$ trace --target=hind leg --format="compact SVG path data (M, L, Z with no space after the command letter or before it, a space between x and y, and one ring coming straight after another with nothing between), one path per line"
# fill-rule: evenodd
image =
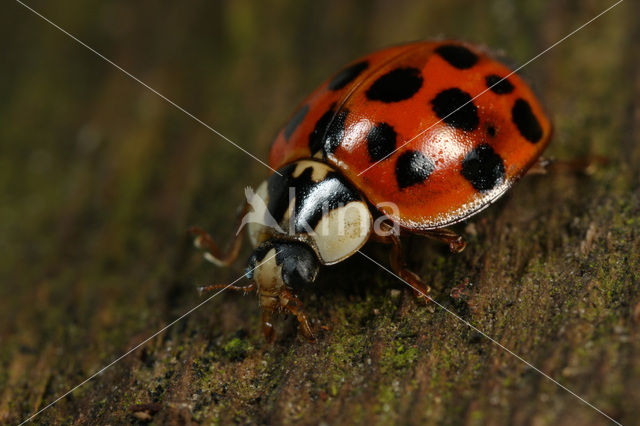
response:
M432 239L448 244L451 253L458 253L464 250L466 246L466 242L462 236L447 228L439 228L436 229L425 231L420 232L420 234Z
M560 160L553 158L540 156L526 173L525 176L553 173L581 173L587 175L593 174L599 167L605 166L611 161L607 157L595 154L591 155L579 157L571 159Z

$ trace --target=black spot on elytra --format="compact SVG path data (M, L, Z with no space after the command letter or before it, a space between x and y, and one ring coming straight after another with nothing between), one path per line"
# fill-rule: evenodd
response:
M309 136L309 148L312 155L319 151L323 146L324 139L323 139L328 126L330 123L334 115L334 104L319 118L313 130Z
M334 151L338 147L344 136L344 126L349 112L347 109L343 109L336 114L334 110L335 103L318 120L313 130L309 136L309 148L312 155L321 150L324 156Z
M450 44L438 47L435 51L452 66L459 69L467 69L472 67L476 64L478 59L477 55L465 47L460 45Z
M500 95L504 94L508 94L512 92L515 88L511 82L507 78L503 79L500 76L493 74L485 76L485 81L488 88L493 92Z
M486 131L488 136L493 137L495 137L496 133L496 130L494 126L488 126Z
M377 124L371 129L367 135L367 146L370 158L373 162L380 161L392 153L396 148L396 143L397 135L393 127L386 123L382 122Z
M286 140L288 140L304 119L307 114L309 110L309 105L305 104L305 105L298 109L291 118L284 128L284 136Z
M539 122L533 113L531 108L528 102L520 98L515 103L512 109L512 119L522 136L529 141L533 143L537 143L542 138L543 132Z
M282 222L290 203L290 188L293 188L293 194L295 198L294 209L294 221L293 225L295 233L305 233L310 229L314 229L324 214L323 209L329 212L352 201L361 200L359 194L339 173L330 171L323 180L316 182L312 179L313 169L310 165L296 177L292 176L298 163L292 163L278 170L281 175L274 173L269 177L267 186L269 198L267 204L267 209L274 219L286 232L291 224Z
M363 61L349 66L343 69L334 76L328 84L328 88L335 91L343 88L361 74L369 65L367 61Z
M401 189L423 182L428 178L435 168L434 162L419 151L407 151L400 155L396 163L395 172L398 185Z
M467 93L457 88L452 88L439 92L431 102L433 110L440 119L447 124L458 129L468 131L472 131L476 129L479 123L477 108L471 101L472 97Z
M503 181L505 172L504 164L502 159L488 144L483 144L470 151L465 157L462 163L461 175L469 181L476 190L481 191L486 191L490 190Z
M325 154L334 152L341 142L344 137L345 122L349 112L347 109L342 109L334 118L330 124L325 136L324 153Z
M405 68L398 68L388 72L377 79L366 92L367 98L371 100L380 101L387 103L397 102L411 98L422 86L423 82L423 78L419 69L410 67Z

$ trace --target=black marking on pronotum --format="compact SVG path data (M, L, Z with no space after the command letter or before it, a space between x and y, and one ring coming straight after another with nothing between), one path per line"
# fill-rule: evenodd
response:
M384 122L382 122L377 124L368 132L366 140L367 140L367 147L371 161L376 162L385 158L394 152L396 148L396 143L397 135L393 127Z
M286 140L288 140L304 119L307 114L309 110L309 106L310 105L306 104L299 108L293 115L289 121L284 128L284 136Z
M459 69L467 69L473 67L477 62L478 56L467 48L461 45L451 44L443 45L435 49L436 54L437 53L452 66Z
M343 108L336 114L335 109L335 104L332 104L328 110L319 118L313 130L309 136L309 148L312 155L322 150L324 158L329 153L334 152L341 142L344 136L344 128L347 117L349 113L348 109Z
M305 223L311 229L315 228L324 214L323 209L327 212L354 201L362 200L359 194L339 173L330 170L324 179L318 182L312 180L313 167L311 165L304 169L298 177L293 177L293 173L298 163L291 163L278 171L283 175L273 174L268 179L268 191L269 199L266 207L276 221L281 224L289 205L290 188L294 188L295 201L293 230L297 233L308 233Z
M466 131L472 131L476 129L479 123L478 110L476 106L471 102L472 98L468 93L458 88L451 88L439 92L431 102L434 113L443 121L450 126Z
M343 88L352 81L360 75L369 65L367 61L362 61L349 66L348 66L337 73L331 80L328 84L328 88L335 91Z
M536 144L543 136L543 132L539 122L535 116L529 104L526 100L519 98L515 103L512 109L512 119L522 136L529 141Z
M461 175L469 181L476 190L481 191L486 191L492 189L504 180L505 170L504 164L502 158L487 144L483 144L470 151L465 157L462 163Z
M419 151L407 151L400 155L396 163L395 172L398 185L401 189L423 182L428 178L435 168L434 162Z
M414 94L418 92L422 86L423 82L423 78L420 70L412 67L405 67L392 70L381 76L372 84L366 92L366 96L370 100L380 101L386 103L397 102L411 98Z
M512 93L515 88L511 82L507 79L499 76L494 74L490 74L485 77L485 81L488 88L493 92L500 95Z

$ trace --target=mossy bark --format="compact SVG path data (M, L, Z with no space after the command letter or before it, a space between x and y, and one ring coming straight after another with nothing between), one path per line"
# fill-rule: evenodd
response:
M243 273L242 262L225 271L204 263L184 232L190 224L206 227L222 242L232 235L232 218L244 186L261 181L268 170L17 4L3 5L0 43L5 58L0 80L0 314L0 423L20 422L202 301L195 286L235 279ZM291 319L279 322L279 338L273 346L262 341L256 298L223 293L38 416L37 423L262 423L605 424L606 418L441 308L421 306L400 282L358 255L342 264L323 270L315 286L301 296L320 336L314 345L301 340ZM547 154L564 159L603 154L610 162L591 174L557 173L523 179L501 202L459 227L469 241L468 249L455 257L437 244L418 238L409 240L411 267L429 280L438 302L623 424L636 424L640 395L640 185L640 60L639 4L628 0L522 70L552 115L556 133ZM413 2L333 2L215 2L193 1L177 4L93 2L32 3L36 9L256 155L266 158L271 137L306 93L346 61L387 44L442 35L469 40L505 52L514 64L523 63L613 3L561 1ZM386 264L386 247L369 246L365 253Z

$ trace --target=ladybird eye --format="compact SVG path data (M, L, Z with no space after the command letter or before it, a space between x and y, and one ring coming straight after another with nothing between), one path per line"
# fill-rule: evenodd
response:
M253 278L254 274L254 268L250 266L247 266L246 270L245 268L245 272L244 277L249 280L250 280Z

